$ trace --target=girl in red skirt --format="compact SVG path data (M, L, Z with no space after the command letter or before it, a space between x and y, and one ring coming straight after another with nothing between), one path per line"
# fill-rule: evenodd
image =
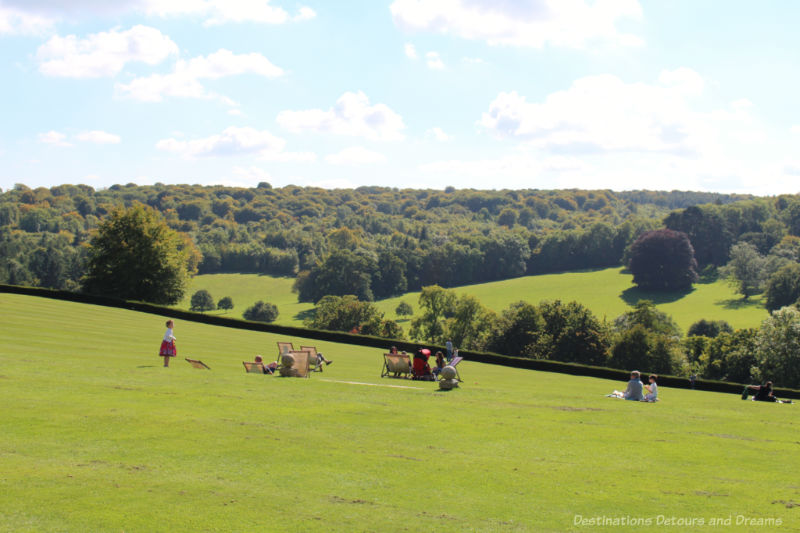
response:
M176 339L173 334L173 330L174 324L172 320L168 320L166 323L167 330L166 331L160 347L159 356L164 357L164 367L168 367L170 357L175 357L177 354L175 344Z

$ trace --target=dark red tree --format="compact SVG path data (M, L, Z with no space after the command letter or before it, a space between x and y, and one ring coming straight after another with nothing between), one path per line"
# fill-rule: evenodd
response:
M697 281L697 262L694 256L694 250L686 233L666 229L644 232L633 244L631 250L629 267L634 276L633 282L643 289L666 291L683 290L691 288L692 283Z

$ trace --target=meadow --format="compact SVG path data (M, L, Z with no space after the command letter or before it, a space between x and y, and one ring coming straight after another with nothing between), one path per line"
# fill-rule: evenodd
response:
M26 296L0 294L0 426L0 531L539 531L620 531L623 521L642 521L636 526L677 531L800 530L800 497L797 406L743 402L735 395L661 388L659 404L647 404L608 399L605 394L625 383L463 362L461 389L438 393L434 384L380 378L381 351L179 321L175 328L180 357L165 369L156 355L166 317ZM260 353L274 358L277 341L312 342L335 363L306 380L246 374L241 363ZM201 358L212 370L193 370L181 357Z
M545 300L577 301L588 307L600 318L611 320L625 312L640 299L652 299L661 310L671 315L684 332L698 319L725 320L735 328L757 327L767 315L760 295L744 300L723 280L695 284L692 291L685 293L651 293L637 289L631 282L632 276L618 267L608 269L529 276L495 282L465 286L453 289L456 293L473 295L493 311L500 312L514 302L521 300L536 303ZM290 292L294 279L248 274L215 274L196 276L179 307L189 309L191 294L200 289L207 289L217 301L224 296L231 296L236 306L228 315L237 317L257 300L263 300L277 305L280 314L276 323L302 326L302 316L314 307L311 303L297 303L297 294ZM397 320L407 330L409 317L397 317L395 310L400 301L406 301L418 312L418 292L410 292L401 296L376 302L377 307L389 318Z

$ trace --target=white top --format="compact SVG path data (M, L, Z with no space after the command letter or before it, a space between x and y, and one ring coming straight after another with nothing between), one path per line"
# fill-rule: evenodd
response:
M649 388L650 392L649 396L653 399L657 399L657 384L658 383L654 382L650 384L649 383Z
M165 333L163 340L167 342L176 340L177 339L173 336L173 332L172 328L168 328Z

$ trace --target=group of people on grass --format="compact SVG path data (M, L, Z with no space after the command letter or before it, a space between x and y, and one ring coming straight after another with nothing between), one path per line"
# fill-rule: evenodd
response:
M446 345L446 353L439 351L434 354L435 365L432 369L429 363L431 352L428 348L419 348L409 363L409 371L414 379L432 381L436 379L443 368L458 355L458 349L454 350L452 340L447 340ZM655 373L648 376L648 384L642 384L640 371L633 370L631 374L625 391L614 391L607 396L635 401L654 402L658 401L658 377ZM164 367L168 367L170 358L177 355L174 332L174 324L173 320L166 320L167 329L162 340L158 355L164 359ZM756 386L746 386L742 395L742 399L747 399L750 391L756 391L752 400L782 403L791 403L791 399L783 402L774 395L772 381L767 381L764 385ZM279 365L278 360L265 365L261 356L255 356L255 362L262 363L265 374L274 374ZM317 363L329 365L333 362L325 358L321 352L317 352ZM396 346L392 346L389 353L407 355L405 351L399 352ZM694 388L694 379L691 386Z
M170 358L177 356L177 351L175 343L176 339L173 332L174 326L173 320L167 320L166 325L167 329L164 335L159 351L159 357L164 358L164 367L168 367ZM264 369L264 374L274 374L279 365L278 361L274 361L268 364L264 364L262 357L256 354L255 363L261 363ZM325 358L322 352L316 352L317 365L325 364L330 365L333 361Z
M657 382L658 376L655 374L650 374L648 377L649 384L644 385L641 380L641 373L635 370L631 372L630 379L627 384L625 391L613 391L609 396L634 401L654 402L658 401L658 387Z
M412 376L412 379L427 381L435 381L442 369L458 355L458 350L453 348L452 341L448 340L446 343L446 353L437 350L434 356L435 365L432 369L430 365L431 350L426 348L419 348L409 360L409 372ZM409 355L404 351L398 352L397 346L391 346L389 353L395 355ZM394 377L399 377L400 372L395 372Z

